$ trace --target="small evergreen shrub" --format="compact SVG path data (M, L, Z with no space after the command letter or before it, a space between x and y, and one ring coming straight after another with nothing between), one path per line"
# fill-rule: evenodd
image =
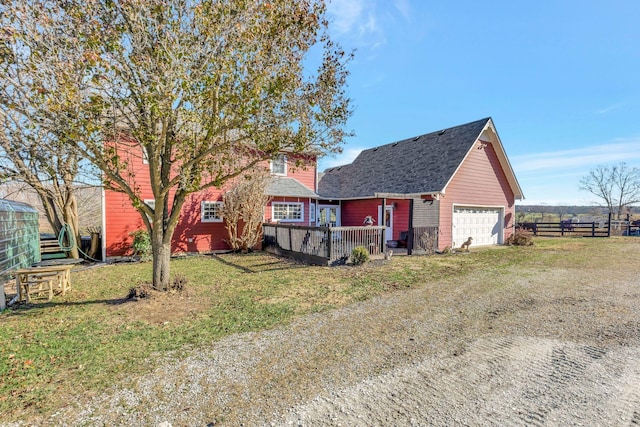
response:
M366 247L362 246L357 246L352 250L351 255L351 263L354 265L360 265L365 263L369 261L369 253Z
M145 229L140 229L130 233L130 236L133 238L132 247L134 255L140 256L141 261L147 261L151 259L152 252L152 248L151 241L149 234Z

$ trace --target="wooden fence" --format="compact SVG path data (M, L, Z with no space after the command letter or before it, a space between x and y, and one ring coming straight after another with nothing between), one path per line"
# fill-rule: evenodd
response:
M550 222L525 222L516 224L518 228L532 232L535 236L548 237L611 237L611 228L610 221L602 221L600 222L559 222L554 223Z
M383 226L349 227L316 227L274 224L263 224L263 249L270 252L295 258L314 264L329 265L344 263L348 260L352 250L359 245L367 248L371 256L380 256L383 252L382 233L385 227Z
M412 229L413 233L410 233L410 240L408 243L408 253L411 254L415 253L418 254L434 254L438 248L438 235L439 228L436 226L432 226L428 227L415 227Z

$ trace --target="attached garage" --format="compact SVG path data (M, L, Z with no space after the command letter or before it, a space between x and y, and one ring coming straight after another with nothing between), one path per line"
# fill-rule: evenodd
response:
M413 232L412 239L407 239L407 245L413 245L424 232L421 228L428 227L431 234L437 229L437 247L441 250L451 247L460 247L469 237L473 238L472 247L501 244L514 233L515 200L523 198L522 191L514 174L492 120L488 118L380 146L362 151L352 163L327 170L319 181L318 193L324 200L341 200L342 226L360 226L368 214L382 222L377 212L378 206L385 204L390 207L395 239L404 231Z
M454 247L458 247L470 237L473 237L473 246L493 245L503 243L503 226L502 221L504 208L498 207L484 207L462 206L454 206L452 222L452 241Z

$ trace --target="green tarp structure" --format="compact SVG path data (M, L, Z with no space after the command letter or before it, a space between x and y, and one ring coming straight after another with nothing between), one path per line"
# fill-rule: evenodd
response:
M39 218L37 210L27 204L0 199L0 283L4 284L14 270L32 265L40 260ZM4 309L6 305L3 287L0 291L0 310Z

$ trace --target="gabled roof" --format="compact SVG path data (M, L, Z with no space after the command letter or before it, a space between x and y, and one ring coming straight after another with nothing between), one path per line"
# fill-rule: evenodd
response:
M328 169L320 181L318 187L318 193L323 198L342 199L405 196L416 196L426 194L442 194L455 173L480 137L490 139L516 198L521 199L522 193L490 117L480 120L362 151L352 164Z
M265 194L270 196L291 197L318 198L318 195L295 179L284 177L271 177L269 182L265 190Z

